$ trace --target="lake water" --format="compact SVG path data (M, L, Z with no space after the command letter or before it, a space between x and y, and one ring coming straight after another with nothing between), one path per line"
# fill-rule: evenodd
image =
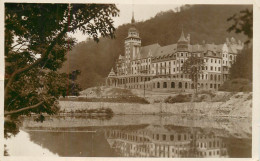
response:
M88 116L58 116L46 117L45 122L35 122L33 118L25 118L18 134L10 138L5 140L7 152L12 156L53 156L76 157L164 157L168 158L195 157L201 158L208 157L216 158L225 157L237 158L244 157L251 157L252 136L251 135L251 120L247 119L200 118L200 117L174 116L137 115L136 115L118 115L108 119L89 118ZM20 144L26 145L26 149L22 149L16 146Z

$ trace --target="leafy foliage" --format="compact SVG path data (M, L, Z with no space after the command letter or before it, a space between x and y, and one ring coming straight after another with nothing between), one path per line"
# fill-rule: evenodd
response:
M232 79L224 82L224 83L219 89L220 91L237 92L252 92L252 82L250 80L241 78L235 78L237 79Z
M190 102L191 100L191 96L192 98L191 94L186 95L180 94L178 95L172 97L172 96L167 97L164 101L166 103L177 103Z
M5 3L5 48L6 71L5 86L5 114L11 114L14 116L18 116L22 114L28 115L32 112L41 114L42 113L55 114L58 110L57 99L68 94L78 94L79 86L75 84L75 80L79 74L79 70L69 74L61 73L57 71L66 59L65 56L68 51L72 49L76 42L74 38L69 37L68 33L72 33L79 31L98 41L100 36L113 38L115 30L111 16L117 16L119 11L114 4L59 4Z
M230 79L242 78L247 79L252 81L252 77L253 71L252 72L253 64L253 55L252 48L246 48L239 54L238 55L235 62L232 65L230 69Z
M198 57L197 55L195 56L191 56L186 60L185 61L183 65L183 71L184 73L189 75L195 86L196 92L197 90L197 85L200 74L202 74L202 71L204 67L204 61L202 57Z
M228 28L228 32L234 31L237 33L242 33L248 37L248 40L245 42L247 45L241 53L237 56L236 60L232 65L230 69L230 80L226 81L221 87L220 90L227 91L235 92L240 91L245 92L252 91L252 79L253 70L252 72L253 64L253 59L252 44L250 44L252 40L253 36L253 10L246 9L240 11L239 14L235 14L227 20L229 21L233 20L234 24Z
M234 22L234 24L233 25L229 27L227 31L232 32L230 31L235 31L235 33L242 33L248 37L249 39L244 43L250 43L251 40L253 36L253 10L246 9L241 11L237 14L237 13L227 19L229 21L233 20Z
M81 72L78 70L76 70L74 71L68 75L68 81L69 83L67 91L67 95L70 95L79 96L79 92L82 90L78 83L76 82L77 78L80 74Z

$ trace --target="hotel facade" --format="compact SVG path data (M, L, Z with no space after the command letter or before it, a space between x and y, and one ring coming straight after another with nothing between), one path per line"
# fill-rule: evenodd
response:
M111 71L106 79L106 85L116 87L136 89L159 90L191 90L195 87L188 74L185 74L182 67L184 63L189 57L194 56L200 57L204 62L204 64L199 75L198 82L198 88L201 90L218 90L222 83L229 78L229 69L236 59L237 56L245 45L239 40L238 41L233 38L226 38L226 42L218 45L214 44L209 44L204 41L200 44L190 44L191 37L189 33L186 37L183 30L177 43L165 46L161 46L157 43L145 46L141 46L141 39L138 31L135 26L134 17L132 20L132 25L128 31L128 35L125 39L125 51L124 56L120 54L115 67Z

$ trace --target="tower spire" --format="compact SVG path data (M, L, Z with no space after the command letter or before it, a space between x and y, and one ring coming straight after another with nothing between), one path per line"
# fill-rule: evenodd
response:
M178 41L178 42L185 41L183 42L187 41L184 35L183 28L183 24L182 27L182 32L180 37Z
M134 24L135 23L134 14L134 5L132 3L132 16L131 23Z

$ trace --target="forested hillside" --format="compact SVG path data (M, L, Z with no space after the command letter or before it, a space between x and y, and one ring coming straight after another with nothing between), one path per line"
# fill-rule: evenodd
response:
M170 11L158 13L155 17L145 21L136 23L136 27L140 33L140 36L142 40L142 46L148 45L154 43L158 43L162 46L174 43L176 43L181 33L182 25L185 35L190 34L192 44L200 43L204 40L208 43L213 43L217 44L224 43L226 37L234 37L243 41L247 40L245 36L227 32L227 28L231 26L232 22L227 22L227 19L245 8L252 8L252 6L216 5L195 5L185 9L184 9L179 12ZM104 83L104 79L114 65L119 54L124 55L124 40L127 35L127 31L131 24L129 19L129 24L125 24L118 27L116 31L116 38L112 40L105 38L101 38L99 43L89 40L77 44L67 55L67 60L62 69L62 71L67 71L80 70L82 74L78 77L78 81L83 89L89 87Z

